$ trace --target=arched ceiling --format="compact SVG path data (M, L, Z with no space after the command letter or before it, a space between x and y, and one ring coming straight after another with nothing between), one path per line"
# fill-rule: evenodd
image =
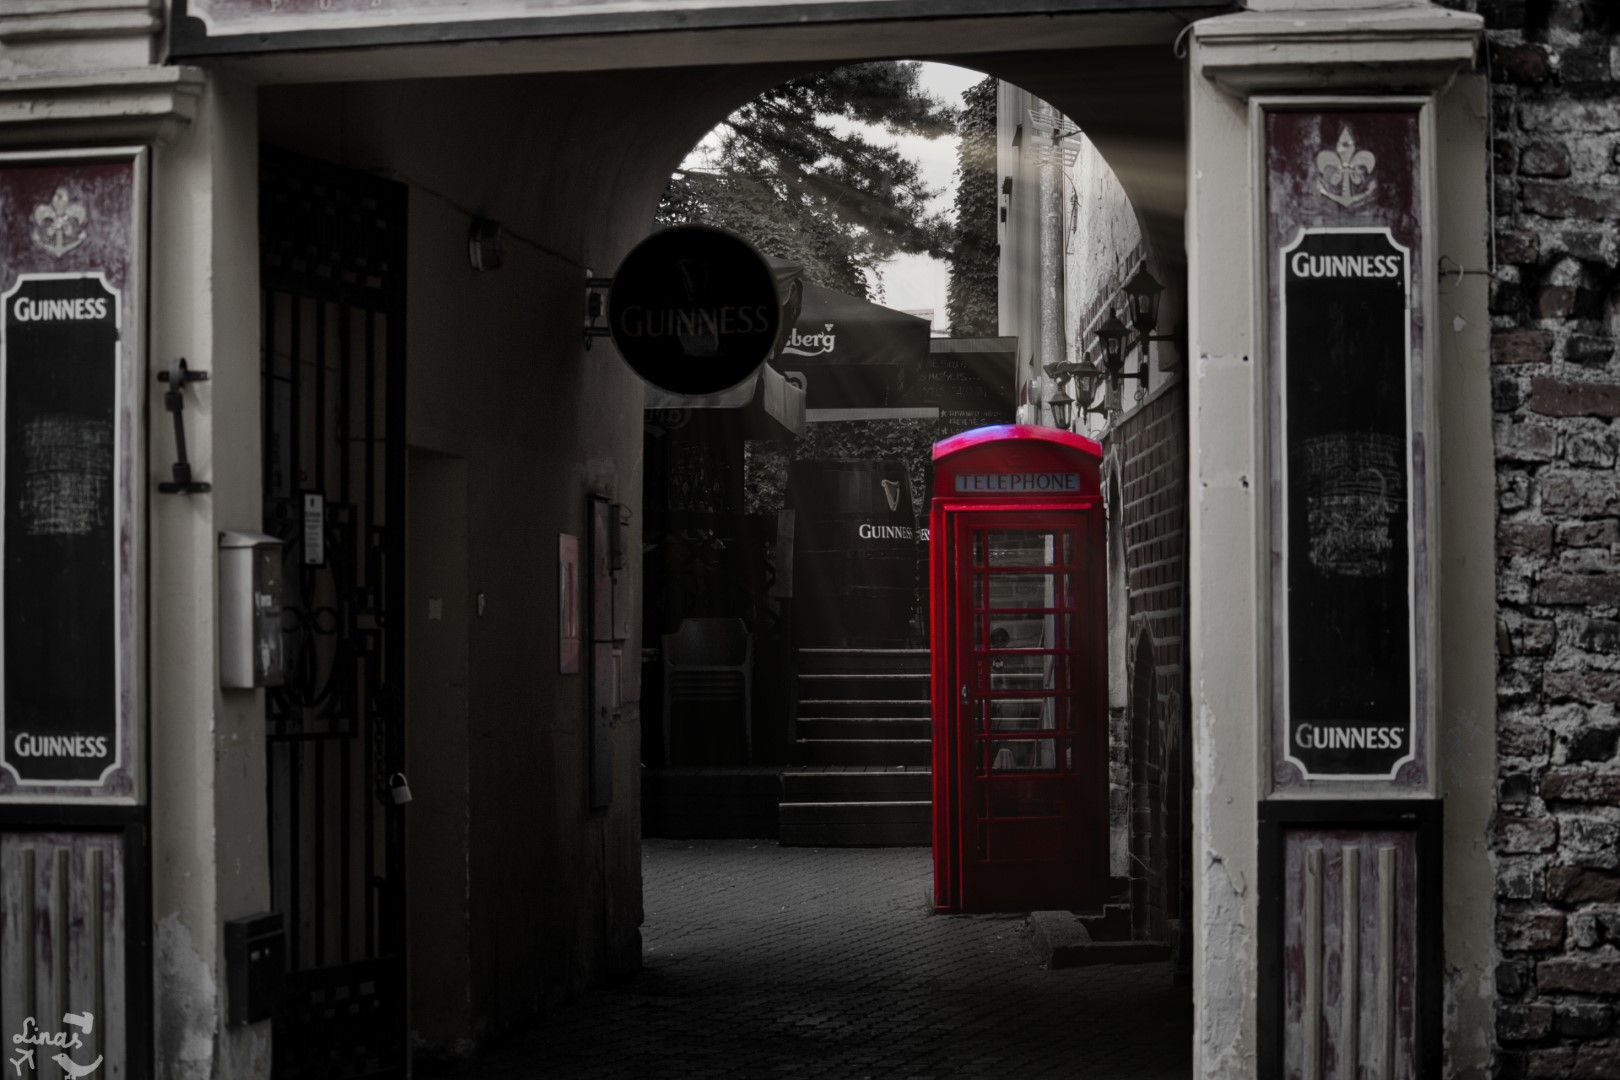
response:
M778 29L745 39L738 35L653 35L654 51L621 42L618 64L586 42L565 57L522 42L263 57L224 64L262 83L264 137L361 169L388 166L428 189L467 191L466 163L481 162L471 201L507 208L563 249L611 261L646 231L667 178L698 140L735 107L788 77L854 60L897 57L931 59L979 70L1026 88L1078 122L1113 167L1140 216L1152 250L1167 264L1183 261L1182 221L1186 198L1183 64L1171 49L1185 18L1159 13L1009 20L997 33L992 20L942 20L813 35ZM636 66L641 57L670 59L672 66Z

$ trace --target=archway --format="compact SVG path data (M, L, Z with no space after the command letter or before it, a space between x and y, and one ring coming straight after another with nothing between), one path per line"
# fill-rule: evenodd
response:
M452 1018L469 1040L517 1027L553 1002L635 966L639 879L637 785L638 633L623 643L622 707L606 744L572 717L585 714L592 689L586 679L549 671L554 571L546 540L585 532L575 507L586 489L635 507L644 476L613 463L639 461L641 387L606 350L585 353L577 338L584 276L606 273L649 228L662 185L690 146L740 101L792 74L867 55L905 54L893 38L876 35L861 43L759 50L769 62L735 65L718 56L680 68L574 72L495 71L515 58L506 50L476 77L407 78L380 56L360 82L266 86L259 95L263 141L397 180L410 188L410 293L407 439L413 450L465 460L469 527L466 577L479 599L467 605L469 692L465 770L451 779L454 820L484 825L528 818L535 789L557 793L530 841L514 853L492 828L463 829L466 850L448 861L457 887L410 893L415 912L472 926L464 1017ZM1088 33L1084 19L1061 19L991 55L968 26L928 28L925 50L1007 78L1046 99L1088 130L1132 195L1146 235L1169 267L1178 266L1184 181L1180 69L1168 47L1180 23L1158 16ZM469 272L464 251L473 218L501 220L507 229L507 266L495 274ZM579 762L604 756L617 793L605 807L592 808ZM579 942L563 942L519 914L537 904L564 922L595 928ZM482 936L473 910L500 917L500 948ZM627 539L639 547L641 519L633 516ZM568 459L566 469L547 468L548 454Z

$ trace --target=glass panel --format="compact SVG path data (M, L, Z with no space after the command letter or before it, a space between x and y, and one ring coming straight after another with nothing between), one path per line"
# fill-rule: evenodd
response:
M1053 638L1058 615L1029 614L992 617L990 623L989 647L994 650L1005 649L1027 649L1056 647Z
M1076 605L1076 597L1079 584L1079 575L1064 575L1062 579L1062 601L1060 605L1054 605L1073 609Z
M1066 765L1065 763L1065 767L1069 772L1074 769L1074 739L1063 739Z
M985 607L984 575L979 573L971 574L971 584L970 588L973 608L980 609Z
M989 566L1053 566L1054 534L1050 531L1027 529L991 530L988 535L990 548Z
M989 588L990 608L1053 607L1056 594L1056 574L1018 574L1005 573L992 575Z
M1072 566L1075 560L1074 555L1074 532L1065 530L1062 534L1062 557L1061 564L1065 566Z
M985 538L982 531L973 531L971 544L972 562L975 566L983 566L985 559Z
M991 659L990 690L1023 690L1030 691L1054 687L1053 680L1061 663L1061 659L1050 655L1034 654L1015 654L1011 655L996 655Z
M1040 698L990 699L991 730L1004 731L1056 730L1057 725L1057 706L1055 700L1049 697Z
M1039 739L1035 740L992 740L987 743L990 754L990 767L992 772L1056 771L1056 739Z

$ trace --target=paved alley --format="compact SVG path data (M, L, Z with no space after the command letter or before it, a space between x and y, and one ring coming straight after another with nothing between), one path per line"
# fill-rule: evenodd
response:
M1043 971L1033 959L1019 916L944 917L930 913L931 860L928 848L852 849L779 848L772 841L644 841L644 970L620 985L587 995L461 1074L487 1080L592 1080L596 1078L805 1077L940 1080L957 1077L1088 1080L1184 1078L1190 1074L1191 1021L1188 990L1173 985L1168 964Z

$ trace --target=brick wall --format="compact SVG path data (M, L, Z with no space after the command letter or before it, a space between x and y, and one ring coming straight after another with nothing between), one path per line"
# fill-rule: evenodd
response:
M1620 688L1620 364L1616 355L1620 171L1620 8L1611 0L1479 0L1465 5L1486 17L1492 89L1496 267L1491 291L1493 399L1498 486L1498 806L1493 841L1497 864L1497 1077L1620 1077L1620 761L1618 757Z
M1184 772L1189 733L1185 714L1185 606L1187 522L1187 418L1185 381L1178 381L1158 391L1118 422L1108 439L1109 453L1120 475L1127 588L1127 685L1130 689L1129 717L1130 835L1133 930L1136 937L1166 940L1170 921L1182 917L1182 886L1187 868L1182 857L1186 815Z

